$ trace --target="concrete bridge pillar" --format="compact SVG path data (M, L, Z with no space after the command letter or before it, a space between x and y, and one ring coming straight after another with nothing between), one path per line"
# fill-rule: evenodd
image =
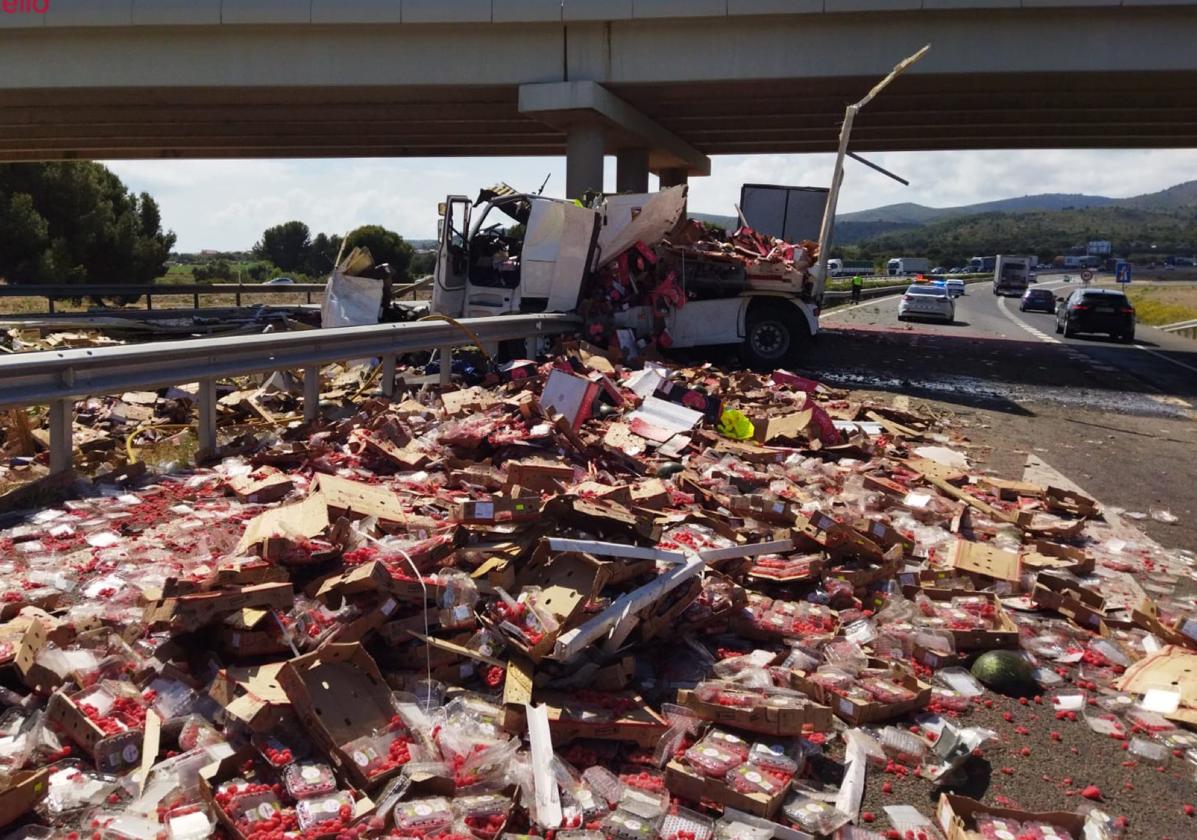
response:
M670 187L684 185L688 183L688 170L683 168L666 168L661 170L659 174L660 188L663 189Z
M604 184L604 161L605 139L603 127L596 123L583 122L570 125L567 130L567 155L566 188L567 198L578 199L588 190L602 192Z
M617 151L616 192L644 193L648 191L649 169L649 150L642 148L623 148Z

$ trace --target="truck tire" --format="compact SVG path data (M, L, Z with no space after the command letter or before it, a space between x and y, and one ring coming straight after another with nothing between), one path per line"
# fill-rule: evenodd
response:
M767 307L758 302L750 308L746 319L745 338L742 344L742 353L746 364L756 369L770 371L793 362L798 358L801 347L811 334L800 313L784 300L777 300Z

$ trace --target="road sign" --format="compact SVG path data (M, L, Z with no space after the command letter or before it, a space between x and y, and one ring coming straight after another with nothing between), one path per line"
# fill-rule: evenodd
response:
M1115 268L1116 282L1120 284L1128 284L1132 282L1132 269L1130 263L1123 261L1118 261Z
M1081 273L1081 278L1086 284L1093 279L1093 271L1086 270Z

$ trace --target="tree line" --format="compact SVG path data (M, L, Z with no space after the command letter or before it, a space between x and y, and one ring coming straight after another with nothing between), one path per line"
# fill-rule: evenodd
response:
M90 162L54 162L26 164L0 164L0 280L15 285L147 285L167 273L177 235L163 229L158 205L148 193L133 194L106 166ZM388 263L398 283L432 272L432 254L418 254L399 234L376 224L359 227L345 236L321 233L314 236L302 221L291 221L268 228L249 254L229 254L207 259L192 257L179 261L192 266L191 273L197 282L226 281L262 282L284 274L297 280L324 278L331 272L339 254L360 246L368 248L377 264Z
M892 257L905 256L927 257L934 264L946 267L960 266L973 256L1005 253L1035 255L1042 261L1049 261L1057 255L1084 254L1086 243L1096 240L1111 241L1113 256L1129 258L1146 253L1192 255L1197 247L1197 207L1162 210L1147 210L1125 207L1096 207L1092 208L1018 213L997 212L965 216L892 231L835 249L832 255L855 259L871 259L879 264Z

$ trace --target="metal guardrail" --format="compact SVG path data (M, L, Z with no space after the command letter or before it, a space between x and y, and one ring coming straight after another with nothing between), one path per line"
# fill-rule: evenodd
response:
M74 400L90 396L136 390L149 390L182 383L199 382L197 401L200 453L207 454L216 450L216 381L225 377L287 369L304 369L304 420L315 420L319 401L319 367L324 364L358 358L381 357L383 394L392 395L397 355L428 349L439 349L446 360L454 347L471 344L518 340L574 332L582 321L571 315L547 314L464 319L457 322L418 322L285 333L160 342L138 345L27 353L0 358L0 409L42 404L50 405L50 465L52 474L69 470L72 462L72 425ZM440 364L441 386L449 385L450 364Z
M306 303L312 304L312 294L322 294L326 288L324 283L265 284L191 283L184 284L114 285L0 285L0 298L40 297L47 300L50 314L55 313L55 300L94 297L145 297L147 311L153 309L153 297L189 295L193 297L194 308L199 309L200 295L234 295L236 306L240 307L242 296L253 296L269 294L305 294ZM398 298L430 285L430 277L411 283L393 285L392 295Z
M1165 325L1158 328L1163 331L1190 339L1197 340L1197 319Z

